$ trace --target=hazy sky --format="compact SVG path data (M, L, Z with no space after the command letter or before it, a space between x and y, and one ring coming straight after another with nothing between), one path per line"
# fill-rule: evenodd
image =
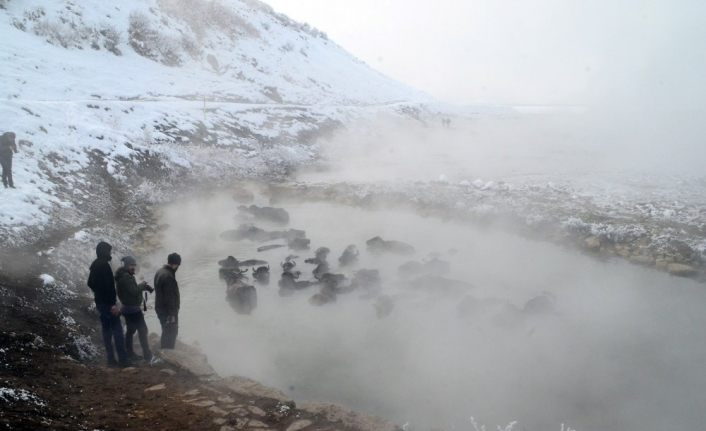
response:
M700 103L706 93L703 78L706 71L706 1L698 0L408 0L265 0L276 9L299 21L307 22L327 33L335 41L378 70L447 101L466 103L481 102L527 104L561 103L588 104L613 98L632 103Z

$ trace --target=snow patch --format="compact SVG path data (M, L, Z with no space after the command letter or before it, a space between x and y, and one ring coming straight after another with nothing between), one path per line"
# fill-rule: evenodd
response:
M48 274L42 274L38 277L42 280L44 286L47 287L55 287L56 285L56 281L54 277Z
M15 404L19 403L30 404L40 407L46 407L46 402L36 395L31 392L24 389L18 389L6 387L0 387L0 400L8 404Z
M74 234L73 239L77 241L85 243L89 240L90 236L85 230L80 230Z

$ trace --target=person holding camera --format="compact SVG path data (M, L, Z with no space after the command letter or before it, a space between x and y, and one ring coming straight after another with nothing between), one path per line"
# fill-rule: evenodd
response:
M136 360L140 358L134 353L133 344L133 336L137 331L143 355L143 359L150 364L153 358L149 345L148 331L143 312L143 305L146 311L145 299L143 295L144 291L153 292L154 290L147 282L143 281L138 284L135 277L137 267L137 263L135 258L131 256L126 256L121 259L124 265L116 271L115 276L117 295L122 305L121 311L126 323L125 344L125 349L129 360Z

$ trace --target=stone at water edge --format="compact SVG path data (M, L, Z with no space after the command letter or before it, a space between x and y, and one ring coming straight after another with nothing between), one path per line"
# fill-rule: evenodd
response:
M667 270L669 264L672 263L671 261L663 259L657 259L655 262L655 267L658 269L663 270Z
M629 258L631 255L630 251L628 249L624 248L617 248L616 246L616 253L620 256L624 258Z
M217 400L222 403L234 403L235 401L233 398L227 395L219 397L218 396Z
M667 269L669 273L676 276L689 277L694 276L698 274L698 270L690 265L676 263L672 263L667 265Z
M174 370L166 368L165 369L161 369L160 372L161 373L171 376L173 376L177 374Z
M151 392L160 391L166 389L166 385L163 383L161 383L147 388L143 391L145 392Z
M600 239L598 237L592 236L585 239L584 242L585 247L589 250L596 251L600 249L601 243Z
M197 389L193 389L188 391L183 394L185 396L192 397L200 394L200 391Z
M293 423L288 427L287 427L286 431L299 431L313 424L313 422L309 420L298 420Z
M228 414L228 412L224 410L219 407L215 406L211 406L208 410L215 414L222 416L227 416Z
M263 417L266 416L266 412L260 408L256 406L249 406L248 409L251 413L257 416Z

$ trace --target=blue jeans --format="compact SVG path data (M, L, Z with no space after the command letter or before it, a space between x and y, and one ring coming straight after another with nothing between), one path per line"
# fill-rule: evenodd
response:
M114 352L117 351L118 358L121 363L127 363L127 356L125 348L125 343L122 325L119 316L115 316L110 312L113 305L101 304L96 304L96 307L100 314L100 318L102 329L102 334L107 356L108 363L117 363Z

